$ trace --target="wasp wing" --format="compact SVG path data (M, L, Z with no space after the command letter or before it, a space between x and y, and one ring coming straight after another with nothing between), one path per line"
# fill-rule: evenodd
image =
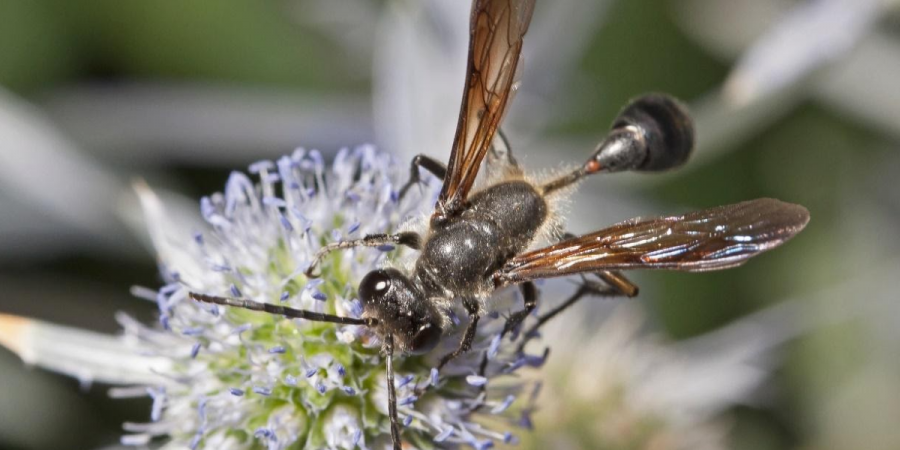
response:
M470 37L466 85L446 177L438 201L436 214L447 217L458 213L464 206L467 196L473 185L481 163L490 146L510 99L510 91L515 89L517 68L521 51L523 37L529 26L534 6L534 0L475 0L471 11Z
M738 266L751 257L780 245L802 230L809 220L809 213L804 207L771 199L759 199L676 216L632 219L600 231L564 241L554 245L519 255L511 259L494 276L498 284L510 284L534 279L605 270L649 269L664 269L696 272L723 269Z

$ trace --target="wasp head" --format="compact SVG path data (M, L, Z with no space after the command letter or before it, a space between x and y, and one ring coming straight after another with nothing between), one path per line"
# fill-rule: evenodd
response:
M400 350L414 354L424 354L433 349L439 342L442 334L442 317L434 305L428 301L419 289L406 276L396 269L383 269L369 272L361 282L358 289L364 315L378 320L376 331L381 337L391 333Z

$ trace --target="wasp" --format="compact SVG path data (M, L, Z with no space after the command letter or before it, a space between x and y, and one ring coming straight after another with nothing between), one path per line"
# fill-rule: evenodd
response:
M587 235L571 236L539 249L533 246L553 233L559 222L557 204L584 178L595 174L628 171L661 171L683 165L694 147L694 124L682 103L664 94L647 94L632 101L620 112L609 132L582 166L542 182L525 177L498 128L515 90L522 46L533 12L535 0L474 0L471 12L467 75L457 128L447 165L422 154L412 159L410 179L399 192L401 199L419 180L421 167L444 181L425 232L368 235L364 238L330 243L319 250L305 273L310 277L328 252L360 246L402 245L420 251L410 273L391 268L373 270L360 281L357 292L364 312L358 319L250 301L192 293L194 300L262 311L294 318L369 327L382 341L386 360L388 407L394 449L401 449L394 382L393 357L395 353L422 354L436 348L450 325L447 309L460 300L470 318L457 349L439 360L438 369L470 349L486 301L495 290L517 284L522 291L524 308L509 315L503 334L515 329L538 304L534 280L578 274L593 274L601 280L593 289L582 289L559 308L545 315L537 326L587 293L633 297L639 289L620 272L635 269L662 269L695 272L732 268L765 251L777 247L801 231L810 219L806 208L772 199L758 199L676 216L632 219ZM485 186L473 189L482 164L501 175Z

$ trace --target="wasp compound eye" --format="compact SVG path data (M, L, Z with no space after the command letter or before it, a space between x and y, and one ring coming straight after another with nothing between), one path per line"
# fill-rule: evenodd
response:
M410 352L414 354L423 354L428 352L435 348L439 342L442 336L442 329L437 325L433 323L426 323L420 327L415 333L410 343Z
M367 274L360 283L358 289L360 299L364 306L370 304L383 302L385 298L390 292L392 284L392 277L384 270L376 270Z

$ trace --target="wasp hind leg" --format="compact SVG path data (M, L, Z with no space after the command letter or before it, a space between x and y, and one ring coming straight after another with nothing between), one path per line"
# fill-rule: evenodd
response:
M536 307L538 295L536 287L533 282L528 281L519 285L523 297L524 309L511 314L508 318L500 335L499 339L503 339L508 333L516 329L524 320L527 316L533 312ZM489 359L488 351L485 351L480 365L478 374L483 377L486 372ZM521 352L520 348L517 352Z
M501 333L501 339L508 333L516 329L536 307L538 294L536 287L533 282L528 281L519 285L523 297L524 309L513 313L512 313L507 320L503 330Z
M562 303L544 314L539 316L537 322L525 331L522 339L517 348L517 353L521 353L530 340L536 337L539 329L546 323L562 312L567 309L586 296L603 297L635 297L639 291L639 287L616 271L603 271L595 274L602 282L584 279L575 293Z
M591 283L586 280L582 283L582 287L587 286L588 290L584 295L592 294L598 296L614 297L618 296L633 297L638 294L638 287L620 273L615 271L601 271L594 274L605 284ZM524 300L524 309L510 315L501 334L501 338L520 325L529 314L535 309L537 300L537 289L532 281L519 284ZM574 233L564 233L563 240L574 238ZM555 313L557 314L570 305L567 305Z

